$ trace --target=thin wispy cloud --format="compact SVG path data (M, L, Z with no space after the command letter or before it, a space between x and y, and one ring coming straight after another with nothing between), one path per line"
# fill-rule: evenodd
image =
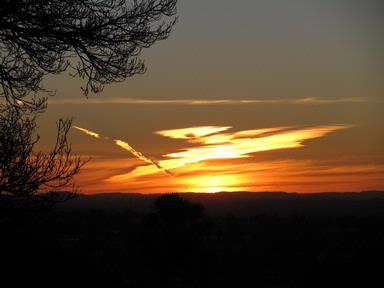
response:
M58 105L63 104L81 105L84 104L119 104L142 105L189 105L196 106L219 105L255 105L260 104L271 105L276 104L299 105L322 105L342 103L359 103L367 101L363 98L358 97L344 98L338 98L332 99L311 97L290 99L150 99L128 98L100 98L92 97L94 98L83 99L79 98L73 99L60 99L54 98L50 99L50 104Z

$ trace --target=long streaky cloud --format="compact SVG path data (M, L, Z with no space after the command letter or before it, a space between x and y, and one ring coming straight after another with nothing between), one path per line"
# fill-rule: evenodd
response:
M299 148L304 146L304 141L323 137L330 133L354 127L353 125L336 124L310 127L287 126L229 132L232 127L224 126L205 126L177 129L157 131L156 134L173 139L180 139L195 144L193 147L187 147L169 154L162 155L165 159L161 160L159 164L167 169L178 169L178 178L182 177L184 171L192 164L201 163L200 168L209 166L208 161L224 159L243 159L244 162L247 157L251 163L252 154L261 152L285 149ZM114 176L108 179L111 181L127 181L137 177L152 174L159 171L152 166L147 165L138 167L128 173Z
M170 176L175 176L171 172L166 169L165 169L157 162L147 157L140 152L136 150L126 142L122 141L123 140L115 139L117 140L113 140L116 145L129 152L136 157L141 160L145 161L145 162L155 166L166 174ZM84 128L76 126L72 127L90 136L95 138L100 139L102 138L106 140L110 140L110 138L108 137L101 137L100 134Z
M262 104L277 104L300 105L321 105L343 103L359 103L367 101L362 97L339 98L331 99L327 98L305 97L306 98L282 99L281 98L275 99L151 99L129 98L106 98L102 99L98 98L84 99L52 99L49 104L120 104L143 105L193 105L197 106L212 105L239 105Z

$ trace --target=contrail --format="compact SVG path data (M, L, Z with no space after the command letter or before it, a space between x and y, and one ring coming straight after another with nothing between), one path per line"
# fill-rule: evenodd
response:
M84 128L78 127L79 126L74 126L72 127L83 132L86 134L99 139L101 138L99 134L91 131Z
M116 139L118 140L113 140L116 145L127 151L128 151L137 158L157 167L157 168L165 173L169 176L175 176L171 172L164 168L157 162L147 157L140 152L136 150L126 142ZM72 127L90 136L94 137L98 139L102 138L108 140L111 138L105 137L101 137L98 133L91 131L87 129L76 126Z
M137 151L127 143L121 140L114 140L115 144L124 149L130 152L135 156L140 159L150 164L154 165L159 169L164 172L168 175L170 176L174 176L171 172L164 168L157 162L147 157L141 153L142 152Z

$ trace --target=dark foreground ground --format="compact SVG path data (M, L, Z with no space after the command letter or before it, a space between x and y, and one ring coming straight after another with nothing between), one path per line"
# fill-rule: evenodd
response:
M92 196L81 196L50 210L38 209L2 210L0 216L1 240L1 283L10 283L3 287L194 287L339 287L382 287L382 262L384 258L384 192L365 192L359 193L302 195L281 193L265 194L246 193L184 194L163 197L156 201L160 195L116 194Z

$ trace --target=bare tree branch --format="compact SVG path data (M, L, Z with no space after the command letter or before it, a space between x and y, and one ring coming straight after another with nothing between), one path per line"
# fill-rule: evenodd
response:
M128 77L145 72L146 68L143 61L138 57L142 49L149 47L159 40L167 39L176 20L176 0L16 0L2 0L0 6L0 96L6 99L8 103L17 104L43 109L45 108L45 98L27 98L32 94L44 91L41 82L44 76L48 74L58 74L68 69L73 70L72 74L86 80L82 89L84 94L88 95L89 91L96 93L102 90L104 85L124 80Z
M59 189L71 186L73 183L73 178L79 171L81 167L85 162L80 157L73 155L71 145L68 141L67 137L72 121L60 119L57 123L57 135L55 144L51 151L47 153L34 151L34 146L39 140L39 136L35 135L36 123L36 113L26 113L12 107L8 107L0 113L0 196L6 195L14 197L30 197L40 193Z

